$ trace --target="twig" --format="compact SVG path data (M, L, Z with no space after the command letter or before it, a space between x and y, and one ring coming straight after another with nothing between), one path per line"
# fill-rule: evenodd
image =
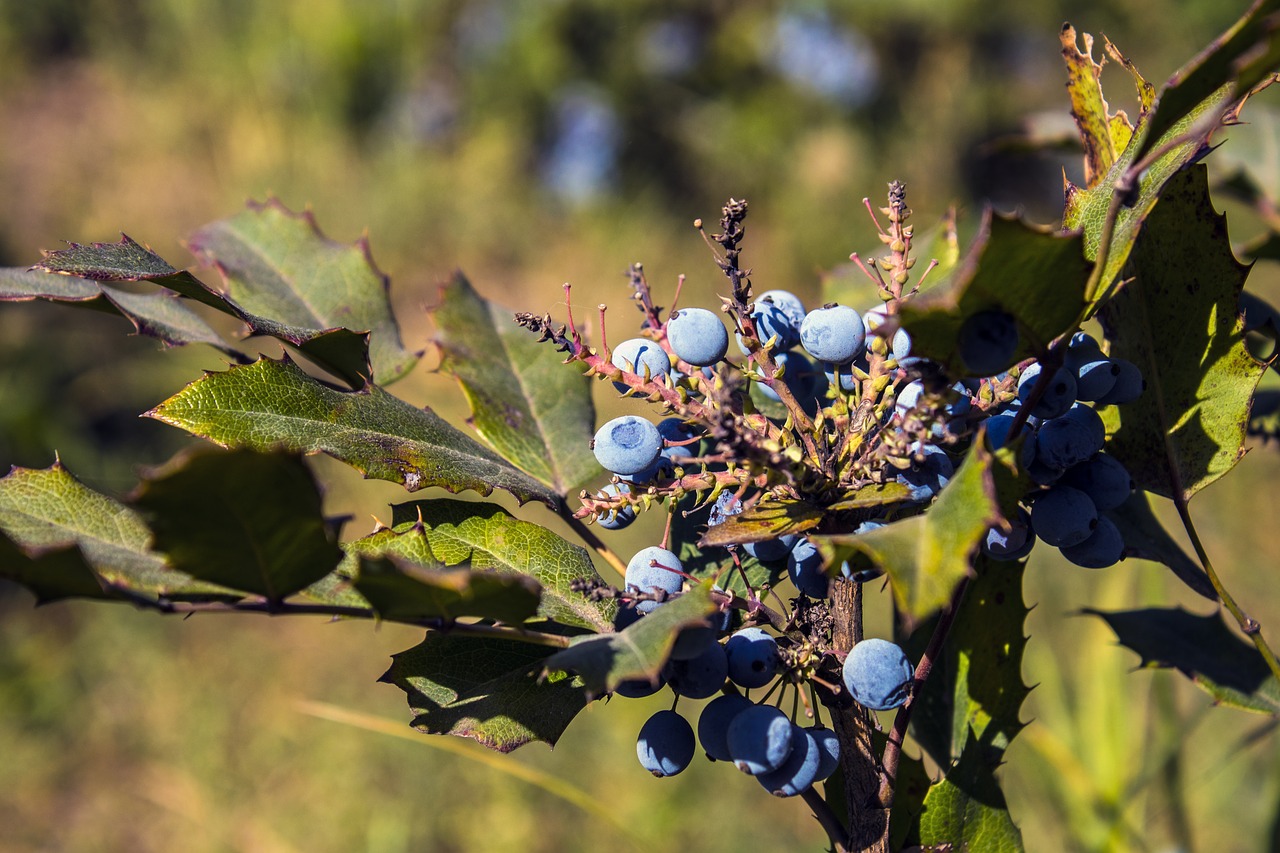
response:
M848 853L847 839L848 835L847 830L840 821L838 817L823 797L811 786L801 793L801 797L810 808L815 818L826 832L833 849L834 853Z

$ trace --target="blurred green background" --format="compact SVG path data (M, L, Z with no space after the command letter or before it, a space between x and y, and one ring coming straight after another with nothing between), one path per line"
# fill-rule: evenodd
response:
M426 347L434 286L460 266L483 293L515 307L562 314L560 284L572 281L583 304L625 302L624 268L641 259L661 291L686 272L691 301L710 302L721 285L691 220L715 221L726 197L751 199L746 256L758 284L816 297L821 273L875 244L861 199L878 200L888 179L905 180L921 229L954 204L971 217L985 200L1051 224L1060 212L1062 172L1078 175L1075 153L1026 153L1000 142L1023 129L1069 133L1057 32L1064 20L1113 40L1157 83L1237 17L1244 5L1213 0L745 2L325 0L0 0L0 265L27 265L64 240L114 240L122 230L180 266L189 262L181 237L268 194L313 210L331 237L351 241L367 228L411 347ZM554 752L535 744L504 760L550 772L586 790L619 821L616 825L469 757L306 715L297 703L317 699L407 724L403 694L376 681L393 653L418 642L406 627L233 617L167 619L121 607L64 603L33 611L28 594L4 587L0 592L0 851L139 851L818 850L823 837L800 803L767 798L750 778L701 761L675 780L653 781L632 758L635 731L665 699L597 704L578 718ZM1207 611L1158 567L1133 561L1093 574L1038 554L1031 559L1026 680L1036 684L1003 776L1011 807L1032 850L1277 850L1280 750L1266 719L1219 708L1175 675L1142 671L1101 625L1072 613L1085 603L1109 609L1178 602ZM222 360L210 350L159 351L112 318L35 304L0 307L0 463L47 467L56 452L88 484L116 495L188 442L181 432L136 416ZM1192 506L1211 554L1246 607L1279 639L1277 450L1262 446ZM318 459L331 513L354 513L345 535L360 536L402 491ZM432 355L395 392L461 420L461 395L431 369ZM1225 151L1271 151L1273 123L1236 131ZM1125 74L1109 72L1113 105L1132 101ZM1279 293L1274 271L1259 265L1252 279L1263 292ZM871 623L887 634L887 598L872 600ZM624 533L620 550L653 536L652 528ZM1252 226L1244 209L1231 211L1241 240Z

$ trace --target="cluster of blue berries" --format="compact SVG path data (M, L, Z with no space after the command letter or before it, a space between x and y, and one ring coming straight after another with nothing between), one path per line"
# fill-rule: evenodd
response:
M1104 451L1105 425L1093 406L1129 403L1143 393L1144 381L1132 362L1105 357L1095 339L1082 331L1070 339L1063 365L1045 380L1040 365L1034 362L1023 368L1017 380L1018 397L1010 407L986 419L988 437L993 448L1004 446L1020 413L1026 427L1020 457L1036 487L1023 498L1030 510L1020 507L1017 516L990 530L982 546L985 553L998 560L1017 560L1027 555L1037 538L1059 549L1067 560L1085 568L1106 568L1123 559L1125 546L1120 530L1107 514L1123 505L1135 487L1129 473L1120 462ZM1041 392L1038 400L1031 401L1037 385Z

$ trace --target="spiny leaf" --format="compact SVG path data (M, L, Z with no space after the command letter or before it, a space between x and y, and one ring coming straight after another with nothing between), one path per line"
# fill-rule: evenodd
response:
M1022 681L1021 666L1026 643L1024 628L1028 611L1022 592L1025 562L996 562L983 557L975 561L975 572L942 652L920 694L913 701L912 732L918 742L945 771L943 778L929 788L917 823L920 845L952 844L954 849L1022 851L1021 834L1011 820L995 771L1002 764L1008 745L1024 726L1019 712L1031 689ZM916 629L906 647L919 656L934 628L932 620Z
M156 338L167 346L179 346L192 343L205 343L238 360L243 360L244 356L220 337L202 318L185 306L179 298L169 293L141 294L126 291L83 278L10 268L0 268L0 301L27 301L38 299L84 307L123 316L132 323L137 334Z
M970 572L970 559L990 525L1000 517L993 479L993 455L976 441L968 455L928 512L859 535L845 534L814 537L822 549L830 571L857 553L864 555L891 576L895 598L908 619L922 619L947 603L956 584Z
M1237 101L1280 66L1280 29L1273 18L1280 9L1279 0L1257 0L1245 14L1195 58L1171 77L1161 92L1148 128L1136 155L1139 159L1154 147L1158 139L1195 113L1215 93L1229 87L1230 101Z
M710 527L698 542L700 548L759 542L778 538L785 535L798 534L815 528L826 517L823 508L804 501L773 499L760 501L740 514L728 517L720 524Z
M597 632L611 630L616 604L610 601L594 602L571 588L576 581L601 581L587 550L569 542L542 526L515 518L497 505L435 498L393 506L393 525L396 532L418 529L435 557L446 565L469 564L473 569L515 572L537 579L543 591L539 615L564 624L580 626Z
M959 760L942 779L932 786L925 798L919 821L919 840L924 849L938 849L944 847L955 850L990 851L994 853L1019 853L1025 849L1020 831L1010 817L1006 801L978 740L969 738Z
M40 470L14 467L0 482L0 530L28 556L38 556L46 552L78 547L85 561L108 587L118 587L123 592L145 597L188 598L228 597L228 589L194 581L190 576L170 568L164 556L153 549L152 534L141 517L134 510L81 484L58 461L48 469ZM91 592L82 577L75 586L79 593Z
M1106 513L1120 531L1123 539L1125 556L1154 561L1169 567L1177 577L1193 591L1206 598L1217 601L1218 595L1201 567L1189 557L1165 530L1152 512L1147 494L1139 490L1134 492L1122 506Z
M197 578L279 601L325 576L343 557L322 514L321 496L315 478L299 456L243 450L183 454L145 477L135 502L148 516L159 548L168 554L175 567Z
M433 569L391 557L365 557L359 560L360 567L353 582L355 588L383 619L413 623L434 618L476 617L518 624L535 615L541 593L540 585L531 577L504 572L476 571L461 566Z
M1171 180L1136 246L1125 274L1133 279L1108 303L1100 316L1113 355L1130 360L1142 371L1148 387L1135 402L1102 411L1111 434L1107 450L1124 464L1140 488L1166 497L1187 499L1231 469L1243 455L1250 400L1266 368L1251 356L1244 344L1237 304L1248 269L1237 262L1231 250L1224 217L1215 212L1209 199L1206 169L1201 165Z
M741 576L755 589L777 583L786 573L786 560L766 564L740 548L734 549L742 572L735 569L724 575L723 570L734 563L729 548L718 546L701 546L700 541L710 528L706 523L709 507L692 508L693 498L687 498L679 503L672 518L671 541L680 544L673 548L681 561L685 572L699 579L721 576L721 585L726 590L746 596L748 592Z
M380 680L397 686L406 692L410 707L416 715L412 726L426 733L468 737L504 754L534 740L554 745L575 715L589 702L581 681L556 672L539 678L550 651L545 648L512 640L455 636L430 632L421 644L393 656L393 664Z
M252 203L239 215L207 225L195 233L189 241L192 250L217 267L223 277L230 297L247 312L277 320L284 325L308 329L344 328L369 335L369 357L375 375L384 386L406 375L419 358L404 349L388 297L389 280L373 263L367 239L363 237L352 247L326 238L309 211L295 214L274 198L260 204Z
M38 605L76 597L102 599L110 596L78 547L32 549L26 553L0 532L0 577L22 585L34 594Z
M569 648L557 652L545 661L545 672L552 672L557 670L575 672L583 678L589 696L595 697L614 690L622 681L638 679L656 679L661 668L666 662L679 631L686 627L702 624L717 608L710 595L712 586L709 580L696 586L676 599L661 605L620 632L575 638Z
M453 375L462 387L472 410L472 423L481 436L509 461L565 496L601 470L589 448L595 420L590 378L564 367L558 350L539 342L514 322L512 313L481 297L461 273L455 273L451 281L441 288L439 304L430 312L439 330L436 342L441 354L441 369Z
M1063 56L1068 69L1067 89L1072 103L1072 110L1085 151L1084 174L1086 187L1093 186L1113 165L1132 137L1133 129L1124 111L1111 113L1099 82L1103 65L1092 57L1093 36L1084 33L1084 51L1079 50L1076 30L1069 24L1064 24L1060 36Z
M496 487L511 492L521 503L535 498L554 508L559 498L545 486L516 469L427 409L418 409L371 384L356 392L337 391L309 376L286 358L279 361L263 358L254 363L207 375L149 412L150 416L225 446L267 450L281 448L304 453L324 452L364 472L367 477L400 483L411 491L436 485L454 492L472 489L486 496Z
M340 328L315 328L288 324L277 319L258 315L244 308L230 296L216 291L187 271L177 271L164 260L123 234L120 243L71 244L70 249L47 253L36 269L99 280L148 281L234 317L246 324L252 334L271 336L295 346L309 358L356 388L374 376L369 359L369 333Z
M1093 265L1085 258L1083 239L1079 234L1062 234L1040 229L1016 219L995 215L987 210L979 234L953 275L949 287L906 303L901 310L902 325L912 335L912 353L935 361L953 375L969 375L957 345L964 322L978 312L1001 311L1015 318L1019 332L1019 345L1006 367L1028 357L1042 354L1050 342L1073 327L1084 305L1084 291Z
M911 489L904 484L896 482L874 483L864 486L851 494L827 507L829 512L839 512L863 510L904 502L910 498Z
M1179 608L1150 608L1137 610L1108 612L1087 608L1083 612L1100 617L1111 627L1120 643L1138 654L1143 667L1176 669L1211 695L1219 703L1245 710L1275 715L1280 714L1280 686L1255 647L1238 637L1224 622L1219 613L1199 616Z

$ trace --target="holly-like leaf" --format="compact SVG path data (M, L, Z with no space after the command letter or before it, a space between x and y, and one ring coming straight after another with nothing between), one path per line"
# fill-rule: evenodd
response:
M1154 148L1158 140L1197 112L1206 101L1225 89L1229 92L1229 102L1237 101L1280 66L1280 28L1276 27L1274 17L1280 8L1278 0L1256 0L1249 10L1223 34L1170 78L1161 92L1145 136L1136 154L1139 158Z
M75 597L99 599L111 597L96 574L85 560L81 551L76 547L41 549L32 549L32 553L25 553L5 535L0 534L0 577L22 585L34 593L38 605Z
M78 306L121 315L132 323L137 334L156 338L167 346L179 346L194 343L203 343L214 347L238 361L245 357L226 342L201 318L172 293L133 293L83 278L10 268L0 268L0 301L27 301L38 299Z
M922 619L947 603L956 584L970 572L970 559L988 529L1000 516L993 476L994 456L976 441L965 459L928 512L861 534L819 535L814 537L823 551L829 571L856 555L863 555L890 576L895 597L905 616L911 620Z
M14 467L0 482L0 531L28 556L77 547L96 576L107 586L107 594L130 594L151 598L237 598L226 589L195 581L189 576L170 567L163 554L153 550L153 535L140 515L120 502L92 490L75 479L59 461L48 469L40 470ZM82 575L75 583L76 594L92 594ZM68 577L75 578L80 573L68 567Z
M596 697L613 690L623 681L638 679L655 680L662 666L666 663L677 635L682 628L703 624L718 607L711 597L711 581L704 581L676 599L666 602L619 632L574 638L571 645L548 658L545 663L545 671L552 672L557 670L577 673L584 680L589 696Z
M476 570L520 573L535 579L542 586L542 601L537 613L545 618L599 632L611 630L616 604L610 601L594 602L572 588L575 582L597 582L602 581L586 550L567 541L545 527L518 519L496 505L435 498L393 506L392 528L398 533L418 529L431 554L445 565L465 564Z
M1216 702L1245 710L1275 715L1280 714L1280 685L1255 647L1237 636L1224 622L1219 612L1200 616L1178 608L1150 608L1138 610L1108 612L1092 609L1083 612L1103 618L1112 629L1120 643L1138 654L1143 667L1176 669L1212 696Z
M156 537L156 546L167 554L174 566L197 578L279 601L325 576L343 557L323 516L319 488L310 470L299 456L245 450L183 454L145 478L134 503L146 513Z
M827 507L828 512L845 512L865 510L900 503L910 499L911 489L903 483L894 481L885 483L872 483L862 487L851 494Z
M541 586L532 577L504 572L476 571L463 567L433 569L389 557L364 557L353 583L355 588L383 619L413 623L435 618L479 617L518 625L536 614L541 593Z
M1019 853L1024 850L1021 833L1009 814L1006 801L978 740L969 738L959 760L943 778L930 787L919 818L919 842L924 849L978 850L996 853Z
M1064 24L1060 34L1062 54L1068 70L1067 88L1072 104L1072 110L1085 151L1084 174L1086 188L1095 185L1100 178L1107 173L1127 146L1133 135L1133 127L1124 111L1111 112L1102 90L1100 79L1103 66L1092 57L1093 36L1084 33L1084 50L1080 51L1076 30L1069 24ZM1136 74L1143 99L1143 113L1147 111L1154 96L1154 89Z
M400 483L411 491L435 485L456 492L471 489L488 496L496 486L513 494L521 503L535 498L554 508L559 499L553 492L455 428L428 409L418 409L371 384L356 392L337 391L306 374L288 359L263 359L219 373L209 373L149 412L150 416L225 446L270 450L280 448L306 453L324 452L362 471L367 477Z
M565 367L556 348L542 344L515 323L511 312L481 297L461 273L455 273L451 281L441 288L439 302L431 313L439 331L436 342L441 354L441 369L455 376L471 406L471 423L482 437L509 461L565 496L601 470L589 448L595 421L590 378Z
M392 666L379 680L396 685L406 692L410 707L416 715L412 725L425 733L468 737L504 754L532 741L543 741L553 746L575 715L589 703L581 681L558 672L539 677L550 651L544 647L505 639L454 636L431 632L421 644L393 656Z
M1165 530L1153 513L1146 492L1135 491L1123 505L1106 513L1120 531L1123 539L1125 556L1149 560L1163 564L1172 570L1175 575L1193 591L1206 598L1217 601L1218 596L1203 569L1189 557Z
M294 213L274 198L262 204L253 203L239 215L204 226L188 242L194 252L216 266L223 277L229 296L244 310L289 326L307 329L345 328L358 333L369 332L369 358L378 381L386 385L406 375L419 358L405 349L389 301L389 280L374 264L366 237L351 246L331 241L320 230L310 212Z
M735 549L741 571L735 569L725 574L724 569L734 563L728 546L701 546L700 541L709 529L707 522L709 507L704 506L694 509L682 502L672 517L671 541L679 544L674 548L685 572L699 579L720 576L723 589L747 596L746 582L754 589L775 584L786 575L786 559L766 564L739 548Z
M1021 730L1020 709L1031 689L1022 680L1021 669L1026 640L1023 627L1029 610L1023 601L1024 562L999 562L980 557L944 646L922 691L913 699L912 734L935 762L946 769L943 779L931 786L919 822L920 844L968 844L971 849L1021 849L1019 834L1011 822L995 774L1012 739ZM937 620L919 625L905 645L914 657L922 653Z
M1112 354L1137 364L1146 381L1146 390L1136 401L1102 411L1111 434L1107 450L1123 463L1139 487L1166 497L1187 499L1231 469L1242 456L1252 395L1266 368L1250 355L1245 345L1237 305L1248 269L1234 259L1224 217L1214 211L1208 195L1207 171L1200 165L1172 180L1150 216L1125 273L1133 279L1109 301L1100 316Z
M775 539L787 535L803 533L816 527L822 522L826 514L820 506L803 501L778 499L762 500L739 514L727 518L720 524L709 527L698 543L699 548L722 547L733 544L752 543Z
M148 281L234 317L246 324L251 334L271 336L297 347L304 355L354 387L359 387L373 377L369 351L369 332L337 327L316 328L289 324L275 318L256 314L244 308L229 295L216 291L187 271L177 270L149 249L123 235L118 243L71 244L69 249L47 253L35 267L47 272L81 276L100 281Z
M912 336L912 354L926 357L943 366L951 375L969 375L957 345L965 320L980 312L999 311L1012 316L1018 327L1020 343L1005 368L1023 359L1042 354L1052 340L1074 327L1084 306L1084 291L1093 266L1085 257L1083 238L1078 234L1062 234L1037 228L1017 219L994 215L987 210L978 237L953 274L950 286L904 304L901 312L902 324Z

